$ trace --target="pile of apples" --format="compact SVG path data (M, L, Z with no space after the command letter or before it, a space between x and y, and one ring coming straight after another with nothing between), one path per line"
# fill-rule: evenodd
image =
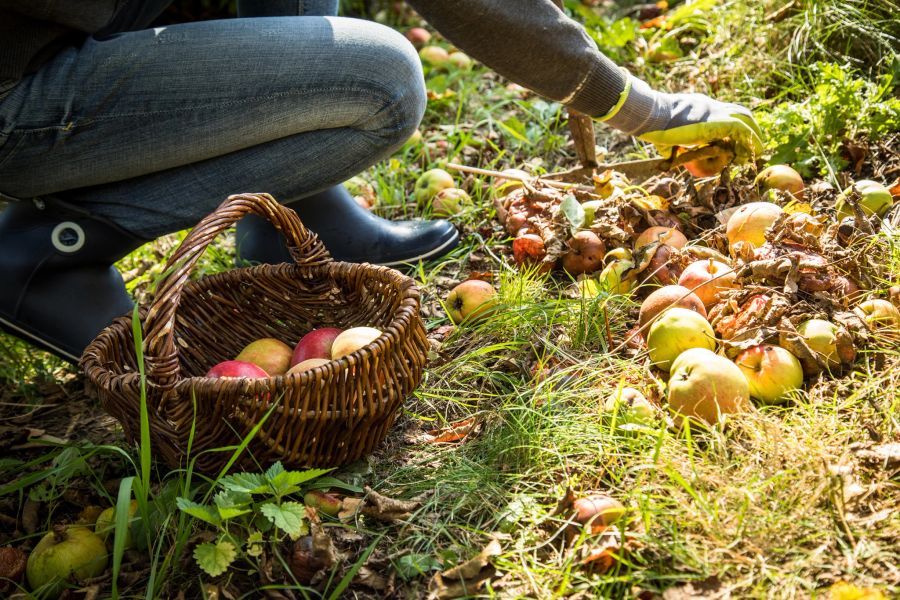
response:
M453 178L445 169L434 168L424 172L415 182L414 191L414 197L418 206L424 208L430 206L432 215L439 217L448 217L453 216L472 206L472 200L468 193L457 187Z
M655 288L641 303L638 322L628 335L629 347L645 350L653 367L668 374L667 401L674 415L714 423L727 414L750 410L752 397L760 404L784 403L803 386L804 380L823 371L837 373L854 362L859 339L869 336L900 338L900 310L874 290L868 298L860 283L835 266L841 228L870 231L894 204L890 189L872 180L857 181L835 197L834 219L801 211L788 213L776 201L797 205L804 198L805 186L802 177L788 165L776 165L763 170L754 180L762 201L748 202L723 215L728 255L707 246L690 243L677 222L666 222L666 211L640 206L641 213L655 212L657 224L624 236L631 197L621 197L620 202L582 201L586 228L573 233L559 226L559 194L544 188L538 195L519 188L502 201L507 229L513 236L513 257L518 264L539 265L545 270L559 267L579 279L576 283L580 295L645 293L648 288ZM613 399L652 413L638 390L627 388ZM605 211L607 223L598 228L595 218ZM851 331L850 321L866 334ZM800 301L818 297L819 304ZM560 233L569 239L559 245Z
M330 327L314 329L303 336L293 348L287 344L275 338L261 338L250 343L232 360L223 361L213 366L205 375L210 378L263 378L296 374L322 366L358 350L371 343L382 335L382 331L372 327L363 326L345 329Z

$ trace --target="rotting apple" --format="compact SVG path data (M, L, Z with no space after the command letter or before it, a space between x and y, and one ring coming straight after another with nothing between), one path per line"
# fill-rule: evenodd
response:
M880 183L870 180L860 180L846 189L838 196L835 206L838 223L847 217L855 217L852 206L847 202L847 198L855 188L860 197L859 205L865 215L872 215L883 216L893 204L893 198L889 189Z
M841 362L837 347L837 334L838 328L835 324L823 319L810 319L797 326L797 332L803 338L807 345L824 363L828 370L835 369L841 367Z
M666 285L654 291L642 302L639 312L639 324L642 328L649 323L659 314L667 308L675 306L692 310L697 313L705 319L707 314L704 304L699 297L684 286L676 285Z
M464 322L473 322L484 318L492 312L497 303L497 293L493 286L488 282L481 280L471 279L462 282L454 287L447 295L445 302L448 315L453 322L457 324Z
M447 217L457 215L465 209L472 206L472 200L468 193L461 189L453 187L440 190L434 197L432 201L432 211L433 215L441 217Z
M105 570L108 563L108 553L103 539L86 527L76 526L65 527L57 526L40 540L29 555L26 566L26 576L32 590L41 598L57 598L65 588L67 582L80 581L99 576Z
M541 265L539 272L546 272L552 270L554 264L551 262L543 262L546 255L546 250L544 240L537 234L524 233L519 235L513 240L512 245L513 257L518 266Z
M710 258L693 262L685 268L678 280L678 284L694 292L707 309L714 304L722 291L735 288L736 273L730 266L724 263Z
M643 273L651 279L663 286L677 284L679 278L683 270L681 263L677 254L677 250L665 244L660 244L656 249L647 266Z
M654 226L648 228L639 234L634 243L635 250L654 242L659 242L679 249L684 247L688 241L686 237L682 232L675 228L671 227Z
M732 249L736 243L741 242L751 243L755 247L761 247L766 241L765 232L784 212L778 205L768 202L751 202L741 206L730 216L726 225L726 235L729 245Z
M424 64L434 67L441 67L446 65L449 60L449 54L446 49L439 46L431 45L425 45L419 51L419 57Z
M270 376L265 370L256 364L244 361L231 360L227 361L223 361L215 365L204 375L209 378L266 378Z
M291 368L292 367L308 359L317 358L330 359L332 345L336 337L342 333L344 329L333 327L324 327L311 330L300 338L293 351L290 363Z
M668 385L668 404L670 409L677 417L698 419L714 425L724 415L744 412L750 409L749 396L749 384L741 370L731 361L706 348L693 348L681 353L673 363Z
M585 230L577 232L568 243L569 251L562 258L562 266L564 270L573 275L593 272L603 267L603 258L606 252L605 244L595 233Z
M900 311L890 301L882 299L869 299L859 304L854 311L866 324L870 329L878 331L900 330Z
M286 375L298 374L326 364L332 361L331 359L325 358L308 358L294 365L287 371Z
M744 350L735 358L735 362L748 381L751 396L757 399L764 404L776 404L784 402L790 393L801 388L804 376L801 364L797 358L789 351L779 346L767 344L762 344Z
M680 354L689 349L696 348L705 348L711 351L715 349L716 343L713 328L705 318L693 310L679 307L670 307L663 311L653 320L646 339L650 359L653 364L664 371L669 371L673 362Z
M352 353L364 347L373 342L381 336L383 332L379 329L373 327L363 326L346 329L334 339L331 350L333 360L335 360Z
M798 200L802 200L805 194L805 186L802 178L798 172L788 165L779 164L769 166L759 173L755 179L755 183L764 191L772 189L776 189L790 194Z
M414 198L419 205L424 205L431 201L441 190L456 187L453 178L446 170L438 168L434 168L423 173L416 181L414 187Z
M109 540L115 529L115 521L116 507L112 506L104 510L98 515L94 528L95 533L105 541ZM130 524L135 521L135 515L138 508L138 504L136 500L131 500L128 509L128 524L125 530L124 548L129 549L133 547Z
M416 49L420 49L429 43L432 37L431 33L427 30L421 27L412 27L406 32L405 36L412 44Z
M255 364L272 376L283 375L290 366L293 349L287 344L275 338L263 338L254 341L244 347L235 358L236 361L249 362Z

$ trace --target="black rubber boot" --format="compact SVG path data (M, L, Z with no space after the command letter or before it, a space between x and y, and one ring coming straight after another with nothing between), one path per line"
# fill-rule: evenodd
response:
M450 222L442 220L426 221L422 220L392 221L376 216L359 205L343 186L336 186L312 196L286 205L297 212L304 225L318 235L335 260L350 262L363 262L392 266L440 257L457 246L459 238L457 230ZM266 220L250 214L237 223L236 234L238 264L275 264L292 261L282 237Z
M12 203L0 215L0 316L0 328L71 362L77 363L84 349L113 319L131 311L133 304L119 273L111 264L146 242L109 222L62 206L56 200Z

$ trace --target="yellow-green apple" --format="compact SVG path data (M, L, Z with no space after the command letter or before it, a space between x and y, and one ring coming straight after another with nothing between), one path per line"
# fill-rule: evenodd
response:
M406 32L405 36L417 50L429 43L432 37L430 32L421 27L412 27Z
M468 55L460 51L454 51L449 54L448 59L449 63L462 70L469 70L472 66L472 60Z
M688 240L682 232L675 228L671 227L654 226L646 229L635 239L634 246L635 250L654 242L659 242L677 248L682 248L686 245Z
M252 378L264 378L269 377L268 373L258 365L244 361L231 360L227 361L223 361L215 365L206 373L206 377L211 378L239 378L243 377Z
M342 332L334 339L331 350L332 355L332 359L338 359L354 352L373 342L382 335L382 331L372 327L362 326L358 327L349 328Z
M329 516L334 517L338 515L342 507L342 503L339 497L322 490L311 490L304 495L303 499L306 506L317 510Z
M464 209L472 206L472 200L468 193L461 189L453 187L440 190L434 197L432 201L432 211L435 216L444 217L457 215Z
M275 338L262 338L249 343L235 358L236 361L250 362L260 367L272 376L283 375L290 366L293 350L290 346Z
M304 372L331 362L331 358L308 358L294 365L287 371L286 375L298 374Z
M684 168L690 172L694 177L709 177L718 175L730 164L734 157L733 153L720 148L710 148L714 151L710 156L693 160L683 164ZM689 150L686 148L681 148L677 151L680 154Z
M870 329L877 330L896 330L900 329L900 312L892 303L887 300L881 299L869 299L859 304L853 311L862 318Z
M880 183L870 180L861 180L846 189L838 196L835 207L838 222L847 217L854 216L854 211L847 199L853 189L860 195L859 205L865 215L872 215L883 216L893 204L893 200L890 190Z
M778 205L768 202L753 202L740 206L730 217L726 225L726 235L729 245L732 249L736 243L741 242L751 243L755 247L761 247L766 241L765 232L784 212Z
M443 47L431 45L426 45L419 50L419 56L423 63L435 67L445 66L449 60L449 53Z
M804 376L801 364L797 358L787 349L774 345L764 344L745 349L736 356L735 362L748 381L751 396L757 399L764 404L776 404L785 401L789 393L801 388Z
M414 187L414 196L417 203L424 205L432 200L441 190L455 187L454 181L451 175L445 170L438 168L434 168L423 173L416 181Z
M642 302L639 313L639 325L643 327L652 321L656 316L667 308L675 306L692 310L700 315L705 319L707 314L704 304L695 294L685 287L678 285L666 285L654 291Z
M581 204L585 216L584 219L584 227L590 227L593 223L595 219L597 210L601 209L603 204L602 200L589 200Z
M290 363L291 367L311 358L319 358L330 359L332 345L335 339L344 330L334 327L325 327L311 330L302 337L296 345L293 351Z
M705 348L693 348L681 353L673 363L668 384L668 406L677 416L698 419L711 424L718 422L723 415L743 412L749 409L749 384L741 370L731 361Z
M577 232L568 243L569 251L562 258L562 265L564 270L573 275L593 272L603 267L603 258L606 252L605 244L595 233L585 230Z
M453 322L458 324L464 321L473 322L481 319L489 315L497 303L497 292L491 284L483 280L471 279L462 282L454 287L447 295L445 302L448 315Z
M41 598L56 598L60 596L69 581L80 581L99 576L106 569L108 562L108 552L104 542L96 533L85 527L77 526L57 527L41 539L30 553L26 565L26 576L32 590Z
M104 541L111 541L111 536L115 529L115 521L116 507L111 507L102 511L97 518L94 529L97 535L101 537ZM126 527L124 537L124 548L128 549L133 547L130 524L135 520L135 515L138 508L138 504L136 500L131 500L128 509L128 524Z
M824 363L827 369L840 367L841 362L837 347L837 326L829 321L822 319L811 319L802 323L797 327L797 331L804 339L807 345Z
M658 412L656 407L637 389L630 387L617 388L606 400L603 408L608 411L618 411L626 423L651 424L656 420Z
M615 248L607 253L603 260L608 262L596 279L598 286L611 294L628 294L636 285L633 270L635 265L631 251L626 248Z
M705 348L709 350L715 349L716 343L713 328L705 318L693 310L679 307L672 307L661 312L651 324L647 338L647 344L650 358L653 364L664 371L669 371L673 361L683 352L692 348Z
M790 194L798 200L803 198L805 192L805 188L803 180L799 173L791 167L787 165L780 164L770 166L766 168L757 175L755 182L763 191L773 189L777 189Z
M736 273L728 264L712 259L696 261L687 266L679 278L678 284L694 292L707 309L714 304L722 291L735 288Z

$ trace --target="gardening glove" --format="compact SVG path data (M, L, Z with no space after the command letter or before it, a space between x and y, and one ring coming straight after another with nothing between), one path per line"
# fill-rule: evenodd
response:
M652 142L663 157L670 157L675 146L692 147L705 145L722 140L730 140L734 145L736 163L743 163L762 153L763 147L762 134L750 111L742 106L718 101L702 94L692 93L673 94L654 91L646 82L628 74L625 88L616 106L601 120L613 127L645 141Z

